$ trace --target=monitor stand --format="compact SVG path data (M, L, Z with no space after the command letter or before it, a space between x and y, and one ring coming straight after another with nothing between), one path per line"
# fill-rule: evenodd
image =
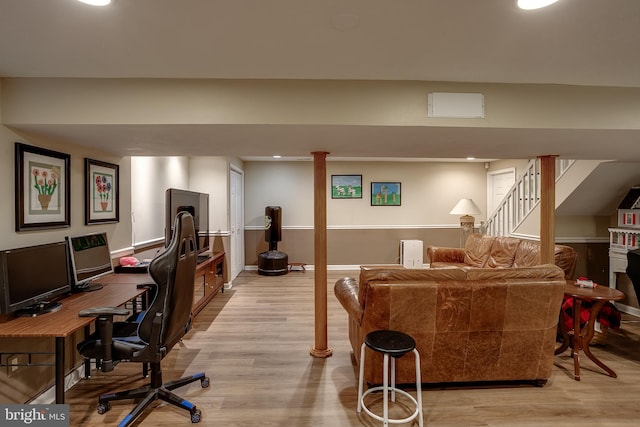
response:
M48 302L44 301L33 305L16 311L15 315L19 317L35 317L46 313L53 312L59 310L63 305L59 302Z
M96 291L103 288L103 285L99 283L87 283L74 287L73 292L89 292Z
M197 255L197 263L199 264L204 262L211 258L211 254L209 253L205 253L207 254L201 254Z

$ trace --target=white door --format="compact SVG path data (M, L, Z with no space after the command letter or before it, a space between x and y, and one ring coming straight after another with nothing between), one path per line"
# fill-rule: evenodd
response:
M502 202L515 182L515 168L509 168L495 171L488 172L487 177L487 218L489 218L500 206ZM497 228L505 231L512 230L512 212L507 212L506 217L510 224L496 224Z
M243 185L243 172L232 168L230 171L230 230L231 234L230 239L230 248L231 252L230 257L230 281L234 279L244 268L244 240Z

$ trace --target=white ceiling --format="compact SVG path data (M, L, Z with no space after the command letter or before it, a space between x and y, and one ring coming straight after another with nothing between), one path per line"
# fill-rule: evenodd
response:
M108 8L96 8L71 0L0 0L0 76L11 77L203 78L408 80L472 82L533 83L600 86L640 87L640 0L562 0L548 8L536 11L520 11L512 0L116 0ZM44 125L16 130L54 136L89 145L104 145L105 140L115 149L138 146L139 154L172 154L179 145L182 155L267 155L263 147L281 147L281 154L295 156L311 152L313 145L301 145L299 134L310 130L299 126L270 126L252 129L245 126L193 126L177 127L105 126L101 128L70 125L53 127ZM606 158L629 158L629 152L638 139L638 130L599 133L565 130L538 130L546 139L537 139L533 130L473 130L477 158L531 157L541 154L559 154L565 157ZM317 135L335 140L326 149L336 156L387 156L406 151L408 157L466 157L463 142L470 129L450 128L386 128L342 126L319 126ZM237 143L211 149L211 145L197 143L220 134ZM506 144L514 138L548 142L534 150L523 144ZM368 137L367 147L352 143L355 137ZM586 154L585 143L594 145ZM122 141L122 147L114 146L114 141Z

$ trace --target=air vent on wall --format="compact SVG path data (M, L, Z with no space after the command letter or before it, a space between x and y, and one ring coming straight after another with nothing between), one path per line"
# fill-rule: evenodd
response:
M428 94L428 117L433 118L484 118L484 96L480 93L450 93L434 92Z

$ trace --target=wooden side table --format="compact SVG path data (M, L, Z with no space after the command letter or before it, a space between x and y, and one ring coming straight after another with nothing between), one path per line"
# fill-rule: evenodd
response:
M583 288L575 285L575 281L567 281L564 292L565 296L570 296L573 300L573 330L568 332L562 320L562 312L560 313L559 324L559 329L563 337L563 344L554 351L556 355L564 352L567 348L571 347L571 352L574 362L574 380L580 381L580 363L579 356L581 351L598 366L608 373L607 374L616 379L616 373L591 353L589 345L594 335L594 327L598 314L603 306L609 301L615 301L622 300L625 296L621 291L600 285L593 288ZM580 314L583 301L593 302L587 324L583 327L580 326Z

